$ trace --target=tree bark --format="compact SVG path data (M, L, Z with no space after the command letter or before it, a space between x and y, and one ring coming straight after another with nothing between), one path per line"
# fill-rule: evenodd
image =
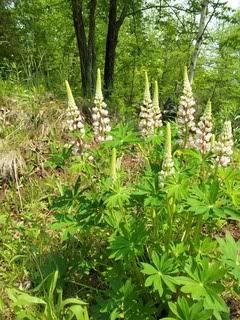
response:
M95 34L96 24L96 10L97 0L89 0L89 23L88 38L87 38L84 24L83 9L83 0L72 0L72 12L75 31L80 59L80 65L82 84L82 91L84 97L88 97L92 95L94 91L95 84L96 64Z
M119 32L122 25L127 15L129 7L128 3L125 4L118 19L117 17L117 4L118 6L117 0L110 0L109 3L108 26L107 36L106 41L105 58L104 73L104 84L105 94L108 98L112 93L114 81L114 71L116 55L116 51L118 40Z
M96 12L97 0L91 0L89 3L89 25L88 46L88 53L89 63L90 91L91 96L94 94L96 81L96 48L95 41L96 21Z
M199 25L198 32L195 45L194 50L192 54L190 64L189 71L188 76L189 74L189 79L190 83L192 83L196 67L197 61L200 51L204 36L204 32L206 31L206 23L208 8L209 0L203 0L202 3L202 5L200 19Z

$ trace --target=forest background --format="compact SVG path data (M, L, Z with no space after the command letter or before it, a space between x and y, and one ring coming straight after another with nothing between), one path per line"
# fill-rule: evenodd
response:
M239 96L240 82L240 14L237 10L239 5L238 0L233 1L207 0L203 1L191 0L186 1L100 0L83 1L79 0L66 1L48 0L0 0L0 71L2 80L1 85L2 89L17 83L40 92L48 92L58 97L64 97L64 80L68 79L76 96L88 99L92 97L95 87L96 68L98 67L104 72L104 95L109 98L112 109L125 115L133 111L142 98L143 78L144 70L148 70L151 81L155 80L159 81L161 106L177 104L180 93L184 66L189 66L189 75L199 106L203 106L209 98L212 100L214 112L220 113L219 120L229 117L233 120L237 117L240 104Z

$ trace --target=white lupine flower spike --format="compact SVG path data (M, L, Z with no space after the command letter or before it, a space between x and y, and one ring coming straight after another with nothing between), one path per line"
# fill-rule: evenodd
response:
M190 143L191 145L192 140L191 136L195 131L196 130L194 118L195 108L195 99L194 101L191 85L189 81L187 70L186 66L184 72L184 81L183 94L180 98L180 101L178 111L178 118L177 120L179 129L180 143L185 147L189 146Z
M112 137L110 133L111 131L110 120L108 116L108 112L106 103L103 101L103 97L101 85L101 78L100 69L98 69L97 72L96 91L94 101L94 106L92 110L93 128L96 142L100 142L105 141L112 140Z
M158 83L159 82L155 81L154 86L153 104L154 120L154 127L157 128L161 127L162 125L162 116L161 111L159 105L159 98Z
M223 131L220 137L219 141L216 142L214 148L214 152L216 156L215 162L220 166L226 167L231 161L232 159L234 141L233 140L232 130L231 121L226 121L224 124Z
M164 154L162 166L162 169L159 174L159 179L162 186L166 177L171 175L175 172L173 159L172 158L172 151L171 132L171 127L170 123L167 123L166 130L166 138Z
M85 128L84 127L84 120L76 104L69 84L67 80L65 81L68 100L68 106L66 114L67 118L66 122L67 126L67 129L71 132L77 132L79 137L75 139L70 142L70 147L71 145L73 149L72 149L74 153L78 153L81 152L84 147L88 147L84 143Z
M204 154L208 153L211 149L212 128L213 126L212 122L211 101L209 100L203 115L202 116L199 121L196 130L195 141L195 148L201 152L203 154Z
M155 125L154 118L154 111L149 88L149 84L147 72L145 72L145 84L144 99L141 108L140 117L140 121L139 125L141 132L143 136L148 136L154 133L154 123Z

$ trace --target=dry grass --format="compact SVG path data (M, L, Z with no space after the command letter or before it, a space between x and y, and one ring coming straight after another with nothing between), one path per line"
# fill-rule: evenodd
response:
M14 180L16 183L18 180L18 176L24 167L25 163L23 158L18 150L13 150L5 151L1 150L0 153L0 177L4 180Z

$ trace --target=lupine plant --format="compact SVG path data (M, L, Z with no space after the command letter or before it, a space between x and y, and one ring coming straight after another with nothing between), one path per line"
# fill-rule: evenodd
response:
M98 68L97 73L96 92L94 100L94 106L92 110L93 128L96 142L100 142L112 140L112 137L110 133L111 131L110 121L108 113L107 106L103 99L103 97L101 85L101 79L100 68L99 70Z
M93 253L86 252L82 260L90 262L93 269L102 269L98 279L100 290L96 293L94 305L89 307L89 312L93 319L144 319L187 320L191 319L208 320L223 320L229 318L229 309L224 300L225 294L230 291L236 295L239 276L236 271L238 262L227 250L225 240L220 240L216 234L220 234L219 221L236 218L238 214L238 204L229 196L231 192L229 188L236 188L235 184L228 183L227 190L222 182L225 172L216 170L207 157L201 157L209 151L210 136L205 136L211 132L211 104L209 103L198 124L198 129L194 137L200 140L195 149L187 150L178 149L177 140L171 138L171 131L175 132L177 127L174 123L166 123L165 145L157 143L149 148L153 142L143 139L140 143L131 141L128 148L120 143L122 136L114 132L114 140L107 145L103 144L97 152L98 165L90 175L82 175L73 187L66 187L60 197L54 200L53 210L58 213L54 226L64 226L70 240L79 233L79 238L88 237L91 247L93 239L97 239ZM125 171L130 165L124 163L124 155L132 146L142 150L145 163L143 167L134 169L130 177ZM227 141L230 137L229 124L225 124L224 134L221 141ZM238 177L236 184L240 187L240 170L232 168L233 175ZM239 245L231 238L226 238L236 253ZM227 179L231 179L231 175L226 173ZM147 148L149 153L144 153ZM144 155L148 154L148 160Z
M154 121L154 127L157 128L161 127L162 125L162 116L161 111L159 105L159 96L158 83L156 80L154 83L154 88L153 103Z
M220 136L220 140L215 143L214 152L216 155L216 163L221 166L227 166L230 162L232 158L233 150L233 143L234 145L233 139L231 122L227 120L224 124L223 131L221 135Z
M141 106L140 119L139 127L143 136L148 136L154 133L155 124L157 124L155 121L153 103L151 97L149 86L148 74L145 71L145 85L144 98ZM156 105L156 100L155 103Z
M200 120L197 125L195 139L194 143L197 150L198 150L203 154L205 154L209 152L211 148L212 128L213 127L212 120L211 103L209 100L203 115L201 116Z
M49 319L140 320L230 320L230 311L227 302L229 297L237 297L239 293L240 270L239 265L240 244L226 230L239 219L240 176L239 161L233 152L233 138L230 121L225 122L223 132L215 143L212 127L211 105L209 101L195 131L188 121L193 122L192 116L193 100L190 84L185 74L185 98L181 98L180 116L184 118L184 122L168 123L155 130L153 105L157 106L155 92L153 104L151 100L147 76L143 113L142 115L144 134L139 135L134 124L120 124L111 130L112 141L92 145L93 163L82 157L73 157L67 162L68 154L54 160L51 169L60 168L64 175L62 180L58 170L57 182L50 188L49 177L46 184L49 195L41 200L50 213L48 223L40 230L44 235L40 241L35 231L36 240L28 249L35 263L31 270L26 263L24 275L28 275L29 286L7 289L6 293L12 302L12 308L18 319ZM96 141L105 141L109 133L105 126L109 125L108 117L101 90L99 71L93 116ZM9 261L16 269L26 255L25 242L13 242L23 250ZM43 241L48 242L47 250L42 254L41 248ZM184 148L178 144L179 128ZM4 226L4 235L11 227L10 222ZM152 116L149 129L146 125L149 119L149 109ZM49 228L49 238L45 239L45 230ZM146 135L153 135L154 139L145 139ZM45 263L56 255L53 263ZM6 259L7 244L2 256ZM23 229L28 237L28 229L23 225ZM33 285L38 277L40 285ZM189 144L189 135L195 144ZM71 117L79 114L70 112Z
M195 100L193 96L191 85L189 81L188 76L187 68L185 66L184 75L183 95L180 97L180 101L178 111L178 116L177 120L179 132L180 140L180 144L184 147L188 146L189 144L192 145L192 134L195 133L196 128L194 116L195 111Z
M67 118L66 122L67 128L71 133L73 133L73 140L70 141L70 146L71 146L74 153L81 153L83 149L88 146L84 143L85 128L84 127L84 121L83 117L76 104L69 84L67 80L66 81L66 86L68 101L68 107L66 113ZM75 137L74 135L75 133L76 135Z

